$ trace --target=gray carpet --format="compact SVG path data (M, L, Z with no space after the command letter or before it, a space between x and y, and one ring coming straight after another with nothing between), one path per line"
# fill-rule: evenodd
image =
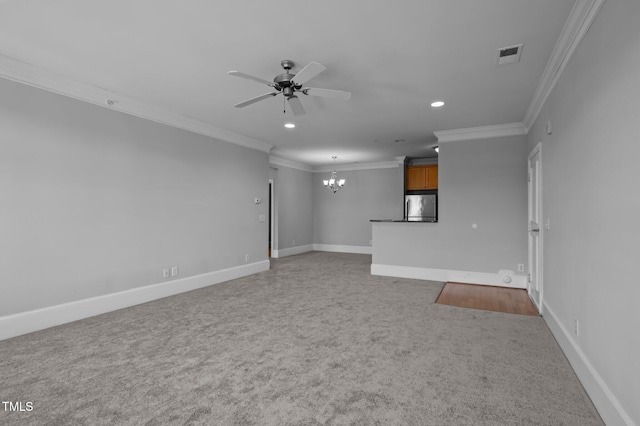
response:
M0 398L4 401L33 401L32 412L4 412L0 404L0 425L389 425L596 425L603 424L542 318L460 308L434 304L443 283L369 276L371 256L315 252L274 260L270 271L0 342Z

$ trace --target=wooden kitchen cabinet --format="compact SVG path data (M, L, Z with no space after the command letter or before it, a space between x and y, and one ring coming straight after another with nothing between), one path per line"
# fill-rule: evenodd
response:
M426 177L427 175L426 189L438 189L438 167L439 166L435 165L434 166L426 167Z
M438 165L421 165L419 166L408 166L406 169L406 190L438 189Z

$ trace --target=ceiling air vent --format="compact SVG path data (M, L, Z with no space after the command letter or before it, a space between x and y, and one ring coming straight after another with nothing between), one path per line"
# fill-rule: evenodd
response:
M517 45L511 46L498 49L497 56L497 64L499 65L511 63L516 63L520 61L520 58L523 44L519 44Z

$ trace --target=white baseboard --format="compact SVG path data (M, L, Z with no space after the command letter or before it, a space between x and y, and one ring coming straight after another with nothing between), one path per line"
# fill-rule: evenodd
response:
M155 284L133 289L43 308L12 315L0 317L0 340L6 339L51 327L71 322L158 299L239 278L268 270L271 263L267 260L262 261L162 283Z
M322 244L313 244L313 251L340 252L346 253L365 254L372 254L372 246L352 246L344 245Z
M605 382L592 365L587 357L576 342L573 336L559 320L551 307L544 301L544 319L568 360L606 425L634 425L635 423L623 408L620 403Z
M272 257L277 258L295 255L315 250L313 249L312 243L307 245L299 246L284 249L276 250L272 250Z
M446 282L449 281L454 282L485 285L514 288L526 289L526 277L512 274L512 271L501 271L498 273L489 273L426 268L391 265L377 264L371 264L371 274L376 275L427 280ZM505 276L511 277L511 282L507 283L503 280Z
M372 254L372 248L367 246L352 246L342 245L320 244L307 244L309 245L298 246L285 249L275 250L272 251L272 258L279 258L299 254L311 251L342 252L345 253L368 254Z

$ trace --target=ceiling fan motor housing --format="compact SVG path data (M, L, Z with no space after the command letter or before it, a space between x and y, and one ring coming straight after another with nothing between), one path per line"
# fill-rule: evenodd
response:
M274 83L275 83L281 87L288 87L293 85L292 80L295 75L295 74L286 73L278 75L274 79Z
M293 81L295 74L290 73L289 70L295 66L294 62L290 60L281 60L281 66L285 69L285 73L279 75L274 78L275 88L282 91L284 96L288 98L294 95L295 91L301 88L301 85L296 85Z

